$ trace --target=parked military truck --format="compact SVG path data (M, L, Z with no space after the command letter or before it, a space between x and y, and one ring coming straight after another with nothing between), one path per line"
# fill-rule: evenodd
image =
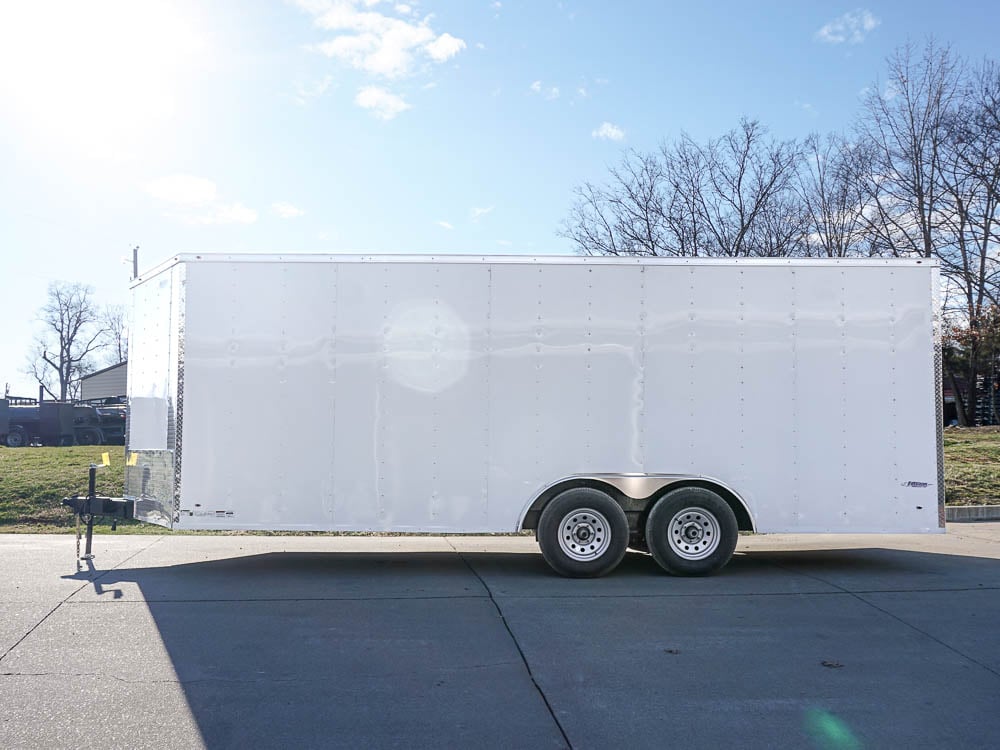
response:
M0 400L0 445L7 445L7 438L9 430L9 419L8 415L9 405L8 399L4 398Z
M73 407L74 411L74 429L75 443L79 445L124 445L125 431L125 406L106 407L93 405L89 403L75 403Z
M9 447L22 447L34 444L49 446L73 445L76 441L74 418L74 408L72 404L61 402L43 402L27 403L30 399L18 399L12 404L10 399L0 399L0 443Z

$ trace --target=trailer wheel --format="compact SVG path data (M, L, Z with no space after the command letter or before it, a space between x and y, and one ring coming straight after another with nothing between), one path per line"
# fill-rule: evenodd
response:
M602 576L614 569L624 557L629 539L628 521L621 506L605 493L591 488L574 488L561 493L547 504L540 517L537 536L543 557L553 570L564 576L581 578Z
M647 519L645 536L650 552L659 565L668 573L687 576L712 574L722 568L731 558L738 540L738 525L732 508L716 493L700 487L686 487L669 492L657 501Z
M23 428L17 425L11 425L8 433L6 437L6 445L12 448L23 447L28 444L28 438Z

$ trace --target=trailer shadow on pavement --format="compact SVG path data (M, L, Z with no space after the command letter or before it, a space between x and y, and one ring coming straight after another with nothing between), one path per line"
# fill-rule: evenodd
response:
M38 745L262 747L670 747L682 736L686 747L989 747L1000 742L1000 630L1000 549L983 556L869 547L813 551L752 549L738 554L721 574L703 579L664 576L649 556L632 552L611 576L590 581L554 577L538 554L500 540L438 540L443 549L416 551L354 551L257 551L272 542L254 542L251 555L220 538L190 543L176 538L151 544L120 567L61 576L65 581L84 583L0 661L7 689L0 738L34 717ZM57 709L69 702L75 709L67 716Z

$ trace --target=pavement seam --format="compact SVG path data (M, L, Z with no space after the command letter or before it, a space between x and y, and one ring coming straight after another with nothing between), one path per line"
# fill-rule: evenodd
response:
M21 637L0 656L0 663L15 649L46 621L54 613L65 604L76 594L88 586L98 581L104 576L148 549L163 538L158 536L153 542L120 561L119 563L98 575L85 581L78 587L68 594L64 599L59 602Z
M567 748L573 749L572 744L564 728L558 718L548 698L540 685L520 644L490 587L479 573L459 550L446 538L448 543L469 570L481 584L488 595L516 649L532 683L543 702L549 714L559 731Z
M90 677L112 680L127 684L164 684L183 685L220 683L225 684L274 684L287 683L300 684L315 683L329 687L329 677L325 676L312 678L297 677L265 677L246 679L223 677L204 677L187 679L173 678L162 679L130 678L106 672L70 672L53 671L49 672L0 672L0 678L7 677ZM521 664L521 660L513 660L470 665L438 668L438 672L448 674L488 670ZM393 673L357 673L353 676L365 679L394 679L398 676Z
M917 589L868 589L855 592L850 592L840 588L833 591L746 592L671 593L609 594L594 593L590 594L549 594L545 595L525 594L500 594L501 598L508 599L649 599L690 598L788 597L811 596L841 596L845 593L870 594L891 593L941 593L987 591L999 591L1000 587L978 587L940 589L939 588Z
M919 591L908 590L898 591L877 591L855 592L837 584L823 579L816 575L791 569L771 561L770 564L794 574L801 575L834 587L864 604L878 611L931 640L944 648L991 673L1000 678L1000 671L982 662L908 621L865 598L861 594L896 593L924 593ZM965 591L982 589L960 589ZM948 590L936 590L939 592Z
M970 531L963 530L962 532L949 530L946 536L966 540L972 540L978 542L984 542L992 544L1000 544L1000 540L995 539L988 536L982 536Z
M524 600L541 599L638 599L775 597L824 596L841 596L845 593L858 594L890 594L980 592L1000 591L1000 587L977 586L957 588L869 589L848 592L841 588L831 591L751 592L666 593L612 594L597 593L585 594L498 594L499 598ZM407 601L481 599L490 597L489 593L423 596L358 596L234 598L188 599L151 599L81 600L64 602L69 606L85 606L118 604L217 603L315 602L392 601ZM29 604L34 602L12 602L20 604Z
M68 606L126 604L154 604L177 603L191 604L206 603L265 603L274 602L278 603L291 602L357 602L446 600L483 599L488 597L480 594L462 595L406 596L362 596L342 597L238 598L193 599L128 599L106 600L86 600L66 602Z
M915 625L906 621L901 617L889 611L858 594L853 594L853 592L848 592L860 601L885 614L930 639L949 650L975 664L998 677L1000 677L1000 672L992 667L967 654Z

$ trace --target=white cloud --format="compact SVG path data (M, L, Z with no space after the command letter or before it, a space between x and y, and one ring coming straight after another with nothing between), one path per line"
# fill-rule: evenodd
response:
M793 105L807 114L813 117L817 116L814 105L810 102L804 102L796 100Z
M227 203L220 200L216 184L208 179L190 175L176 174L153 180L144 186L145 191L154 198L169 205L164 214L187 224L202 225L231 224L249 224L257 221L257 212L239 202Z
M332 76L327 75L322 79L311 84L299 83L295 84L295 92L294 99L298 104L303 105L307 104L311 100L320 97L330 88L333 80Z
M351 67L373 75L392 79L411 75L418 70L421 59L434 63L442 63L459 53L467 45L464 41L446 32L439 35L430 27L431 15L419 20L389 16L374 9L378 2L370 0L297 0L298 6L314 17L314 26L333 33L333 37L313 47L318 51ZM398 14L410 16L414 7L404 3L393 6Z
M846 13L821 27L815 34L816 39L825 43L838 44L846 42L852 44L858 44L864 41L866 35L880 25L881 21L868 10L860 8Z
M248 224L256 222L258 216L256 211L245 206L240 202L229 204L214 204L207 213L194 214L180 217L185 223L201 225Z
M498 240L497 239L496 244L503 247L508 247L512 246L512 242L507 240Z
M481 42L477 42L475 46L476 46L476 48L480 50L484 50L486 49L486 45L485 44Z
M147 183L144 187L145 191L156 199L174 204L195 205L210 203L217 198L217 188L215 183L207 179L189 175L177 174L160 178Z
M473 207L470 212L470 217L472 222L478 222L480 218L490 213L494 210L495 206L490 206L485 208L477 207Z
M305 212L301 209L288 202L280 201L272 204L272 209L281 219L287 219L296 218L302 216Z
M425 46L426 51L434 62L444 62L458 54L462 50L466 48L466 43L462 40L455 37L447 33L444 33Z
M390 120L412 107L404 99L382 88L374 86L368 86L359 90L355 98L355 103L364 109L371 110L375 117L384 120Z
M441 227L447 230L453 230L454 228L452 224L446 221L437 221L436 224Z
M592 131L592 138L616 141L621 141L625 136L624 130L615 124L608 122L603 122L598 128Z
M536 94L544 94L545 98L549 100L553 100L559 98L560 94L560 88L553 86L554 87L545 88L540 80L535 80L529 87L530 91Z

